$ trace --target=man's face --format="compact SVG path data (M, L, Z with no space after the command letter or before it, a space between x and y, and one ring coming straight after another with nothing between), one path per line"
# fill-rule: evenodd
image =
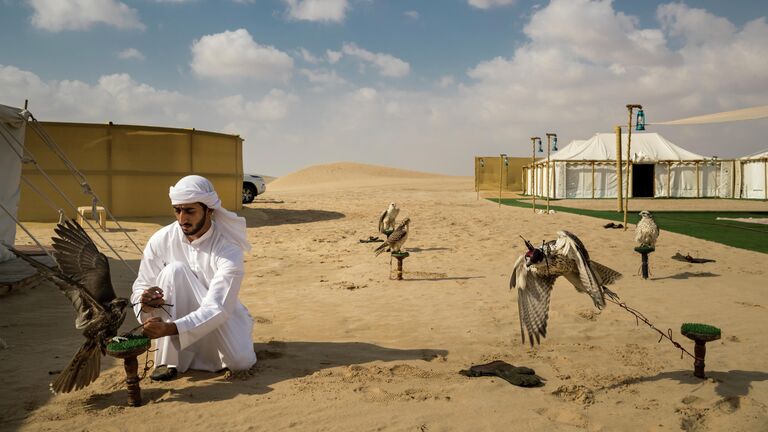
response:
M193 203L191 204L182 204L173 206L176 218L183 232L187 236L194 236L205 226L206 220L209 216L200 203Z

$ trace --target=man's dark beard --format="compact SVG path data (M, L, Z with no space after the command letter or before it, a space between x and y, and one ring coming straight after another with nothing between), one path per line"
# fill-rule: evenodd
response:
M197 234L204 226L206 221L206 217L204 216L199 223L195 225L191 228L189 232L185 232L183 233L187 236L193 236ZM182 229L184 232L184 228L182 225Z

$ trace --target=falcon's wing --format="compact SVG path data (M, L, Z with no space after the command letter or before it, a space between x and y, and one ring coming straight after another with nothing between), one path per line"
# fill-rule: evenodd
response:
M404 239L407 235L408 231L402 227L401 228L394 231L387 239L385 243L389 245L393 245Z
M559 250L565 256L575 261L577 266L578 278L584 290L591 296L596 307L602 309L605 305L604 293L599 279L590 265L590 261L588 253L582 242L573 234L567 231L559 231L555 248Z
M12 252L38 270L39 273L58 287L63 294L69 299L78 313L75 323L76 328L81 329L87 326L95 317L99 316L105 312L104 307L78 282L65 274L56 268L51 268L26 255L25 253L15 249L11 246L5 246Z
M388 210L384 210L380 216L378 224L378 232L383 233L384 229L384 222L387 216L387 214Z
M100 253L93 242L80 225L72 221L57 225L55 232L60 236L52 238L55 257L63 273L81 284L98 303L105 304L117 298L111 283L108 259L104 254Z
M556 277L552 276L541 277L526 269L524 256L520 256L515 264L510 283L510 289L517 288L518 298L518 304L522 342L525 343L525 335L527 331L530 344L539 343L542 337L546 337L550 295Z

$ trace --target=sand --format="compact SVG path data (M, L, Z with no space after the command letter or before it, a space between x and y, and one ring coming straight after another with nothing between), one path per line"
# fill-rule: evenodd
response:
M602 229L603 220L569 214L536 215L528 209L508 207L477 198L471 178L441 176L344 163L309 168L271 182L266 193L242 210L254 248L248 256L241 298L256 320L253 338L259 360L253 378L227 383L219 373L191 372L170 383L141 382L146 405L127 408L122 366L106 358L98 381L82 391L53 397L47 389L51 371L63 368L82 339L72 326L74 314L66 299L48 284L0 297L0 336L9 346L0 350L0 430L143 430L478 431L524 430L547 431L749 431L768 430L768 376L766 256L663 231L651 260L651 279L639 277L640 258L633 250L633 231ZM521 345L515 292L508 289L513 262L525 250L519 234L535 242L553 238L558 229L568 229L582 238L593 258L625 274L614 290L692 352L694 344L678 334L682 322L703 322L721 327L723 339L707 344L707 380L693 377L693 361L645 326L612 304L598 315L587 296L576 292L565 280L557 281L552 298L548 336L539 347ZM373 257L374 245L357 241L375 234L377 217L394 200L413 221L403 281L390 280L389 256ZM467 378L458 371L496 358L532 368L547 381L543 387L522 389L497 378ZM123 226L142 245L155 230L173 219L165 218L125 221ZM119 294L128 295L133 275L120 261L111 261L113 282ZM140 258L122 232L105 234L134 268ZM669 259L677 250L712 259L716 263L692 264ZM50 237L51 224L27 224L38 237ZM699 200L680 200L679 205L702 205ZM711 199L708 206L729 204ZM125 330L136 323L128 317Z

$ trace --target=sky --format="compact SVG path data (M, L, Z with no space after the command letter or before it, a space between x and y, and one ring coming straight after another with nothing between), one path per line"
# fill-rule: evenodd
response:
M705 156L738 157L768 148L768 119L695 126L655 126L651 123L768 104L768 0L611 1L599 0L0 0L0 105L23 106L25 99L38 120L147 125L192 128L243 136L244 171L278 177L314 164L350 161L455 175L472 175L474 156L506 154L524 157L531 156L531 136L557 132L560 146L627 123L626 104L643 104L649 132L657 132L678 145Z

